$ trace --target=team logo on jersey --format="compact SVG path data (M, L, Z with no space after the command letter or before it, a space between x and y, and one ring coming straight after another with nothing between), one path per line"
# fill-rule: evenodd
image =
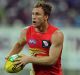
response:
M49 40L43 40L42 43L42 47L45 48L49 48L51 44Z
M29 44L36 44L36 40L32 39L30 39L29 42Z

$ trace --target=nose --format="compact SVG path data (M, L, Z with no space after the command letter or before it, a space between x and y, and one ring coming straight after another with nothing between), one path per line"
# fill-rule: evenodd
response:
M34 15L32 15L32 19L35 20L36 18L36 16Z

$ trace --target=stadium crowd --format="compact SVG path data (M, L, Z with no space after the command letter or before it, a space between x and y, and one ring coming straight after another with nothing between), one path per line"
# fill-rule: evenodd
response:
M0 0L0 25L12 26L16 25L17 22L19 26L19 24L21 24L25 26L30 24L31 22L31 11L33 4L36 0L27 0L29 1L25 0ZM44 0L52 3L54 3L55 7L55 12L54 9L51 15L50 22L57 26L62 27L80 27L80 12L79 8L80 10L80 6L79 3L80 5L80 0L73 0L75 1L71 0Z

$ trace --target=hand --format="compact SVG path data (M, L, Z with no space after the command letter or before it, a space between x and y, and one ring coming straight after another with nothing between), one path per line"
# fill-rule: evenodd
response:
M21 55L20 58L17 58L14 63L15 64L17 65L17 68L21 66L24 66L29 63L29 56L23 55Z
M8 60L10 56L6 56L8 57L5 57L6 62Z

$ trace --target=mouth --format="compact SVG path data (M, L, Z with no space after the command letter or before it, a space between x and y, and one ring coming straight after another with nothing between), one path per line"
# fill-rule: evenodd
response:
M36 23L36 21L33 21L33 23Z
M32 21L33 25L36 25L36 21Z

